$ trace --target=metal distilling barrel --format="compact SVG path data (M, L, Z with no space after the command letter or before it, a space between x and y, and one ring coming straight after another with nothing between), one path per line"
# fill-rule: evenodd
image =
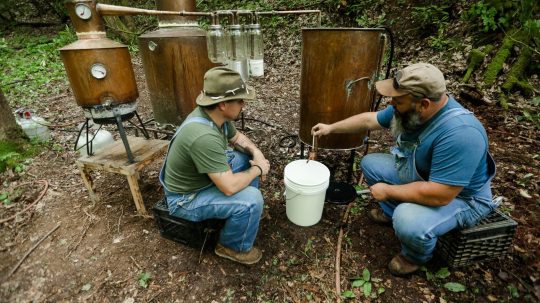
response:
M215 66L208 58L206 43L206 32L199 28L193 17L171 16L159 16L159 24L160 28L156 31L139 36L139 44L150 98L156 123L161 127L173 128L181 124L183 120L196 106L195 100L202 90L204 73L209 69ZM156 0L157 10L168 11L195 11L195 0Z
M301 142L311 145L312 140L311 128L318 123L330 124L360 113L369 111L375 97L375 90L374 83L378 80L385 43L384 29L338 28L302 29L302 57L300 127L299 133ZM335 134L321 137L318 141L318 147L325 149L354 149L360 147L366 134L362 132L353 134Z
M60 49L60 52L77 104L85 108L97 106L105 103L114 105L135 102L138 97L138 92L129 52L127 46L106 38L102 19L97 12L95 1L72 1L66 1L66 6L77 31L78 40ZM86 21L75 14L75 4L82 5L90 12Z

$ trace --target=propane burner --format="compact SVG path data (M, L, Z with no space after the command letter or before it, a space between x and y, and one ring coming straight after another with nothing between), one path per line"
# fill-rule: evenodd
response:
M95 136L91 138L89 137L90 121L91 120L96 124L116 124L121 138L125 147L129 162L133 164L134 160L125 131L122 122L127 121L136 127L141 129L143 134L146 139L150 139L144 124L136 110L137 106L137 102L130 102L132 103L112 104L102 104L89 107L84 107L83 109L86 120L83 126L79 131L78 135L75 142L75 150L77 150L77 144L83 131L86 130L86 148L88 156L93 155L92 142ZM140 127L131 121L131 120L135 115L139 123Z
M83 107L84 116L88 119L92 119L96 124L112 124L116 123L116 117L119 116L121 117L121 121L126 121L130 119L135 115L138 103L139 102L133 102L129 103L125 103L113 105L111 104L102 104L89 107Z

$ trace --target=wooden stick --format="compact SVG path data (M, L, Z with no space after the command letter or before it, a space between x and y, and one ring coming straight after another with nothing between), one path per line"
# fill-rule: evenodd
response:
M43 242L46 238L60 227L60 223L57 224L57 225L44 236L29 250L26 253L19 261L16 265L9 273L6 278L7 279L13 274L16 272L16 271L28 256Z
M0 224L2 224L9 221L14 219L19 215L25 212L39 202L42 198L46 192L48 188L49 184L47 180L38 180L37 183L42 183L45 185L44 188L36 200L26 207L26 208L12 216L4 219L0 220ZM23 184L27 184L29 183L25 183Z

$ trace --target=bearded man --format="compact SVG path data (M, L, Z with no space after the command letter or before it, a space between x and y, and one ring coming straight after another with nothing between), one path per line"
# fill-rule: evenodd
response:
M431 64L417 63L398 71L395 78L376 82L375 87L379 94L392 98L389 107L379 111L362 113L329 125L320 123L311 128L314 136L389 128L396 139L396 145L392 147L389 154L377 153L365 155L360 165L373 197L380 205L368 213L369 218L380 224L392 224L396 235L401 243L401 252L390 261L388 268L392 274L400 276L413 273L433 257L438 237L454 229L471 227L497 207L492 201L491 181L495 173L495 164L488 150L488 139L485 129L473 114L464 108L451 96L447 94L444 76L441 71Z

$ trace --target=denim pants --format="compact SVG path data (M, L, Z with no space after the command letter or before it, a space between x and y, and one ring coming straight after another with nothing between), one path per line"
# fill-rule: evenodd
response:
M251 249L255 240L258 231L259 223L263 208L263 198L261 193L258 188L258 177L251 184L234 195L228 196L224 194L213 184L197 192L182 194L174 193L164 189L168 204L170 214L187 220L196 222L214 218L227 220L226 221L220 233L219 241L222 245L227 247L236 251L245 252ZM251 167L248 155L235 151L229 150L227 153L229 165L234 173L246 170Z
M397 201L387 201L379 202L380 206L385 214L392 219L393 227L402 247L401 254L418 264L424 264L432 258L436 246L437 238L456 228L466 228L474 225L493 210L495 206L490 199L484 197L492 197L489 180L474 197L463 198L457 197L447 205L437 207ZM392 154L373 153L365 156L361 162L361 167L367 182L370 186L380 182L394 185L409 183L402 181L397 171L395 158Z

